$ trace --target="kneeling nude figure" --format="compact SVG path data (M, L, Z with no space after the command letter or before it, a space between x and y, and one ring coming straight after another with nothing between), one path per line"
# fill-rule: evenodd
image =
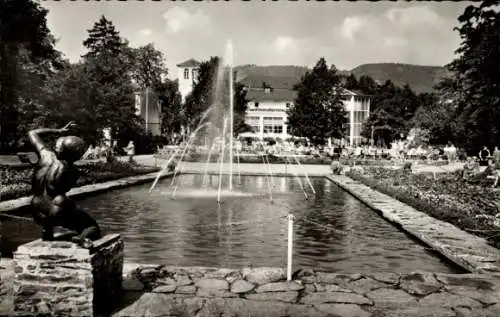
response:
M29 139L36 149L38 157L38 163L33 174L32 185L33 197L31 202L33 209L33 218L42 228L42 240L54 241L54 227L59 226L70 230L76 233L70 240L85 248L91 248L94 240L101 238L101 233L98 224L89 214L78 208L76 204L65 195L75 185L78 178L78 171L73 163L81 158L86 149L85 143L81 138L74 136L62 136L57 139L54 150L49 149L41 139L41 134L66 134L74 124L70 122L63 129L36 129L29 132Z

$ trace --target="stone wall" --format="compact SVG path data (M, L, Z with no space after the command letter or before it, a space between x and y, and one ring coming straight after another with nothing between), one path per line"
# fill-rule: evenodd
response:
M92 316L96 313L106 312L112 309L121 289L123 265L123 242L119 235L108 235L96 241L93 249L89 250L81 248L70 242L37 240L20 246L14 254L13 307L14 313L25 315L34 314L42 314L72 316Z
M6 259L0 259L0 316L10 316L12 312L12 305L13 281L14 275L13 268L13 264L12 260Z
M255 268L235 269L188 267L177 267L144 265L129 268L123 285L129 296L136 298L119 308L113 316L194 316L198 317L219 316L230 316L325 317L329 316L346 317L468 317L476 316L489 317L500 317L500 282L498 278L477 274L446 274L427 272L418 272L403 274L376 272L369 274L341 274L299 270L293 275L293 281L286 281L285 270L278 268Z

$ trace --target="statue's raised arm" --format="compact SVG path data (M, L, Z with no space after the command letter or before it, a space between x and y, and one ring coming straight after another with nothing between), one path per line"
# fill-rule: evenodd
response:
M71 128L75 126L74 122L71 121L62 128L58 129L48 128L40 128L28 131L28 137L30 141L35 148L37 153L37 155L41 156L42 150L46 149L49 150L46 145L42 138L42 135L51 134L64 134L69 132ZM59 143L63 141L62 139L58 139ZM56 143L56 148L58 146Z

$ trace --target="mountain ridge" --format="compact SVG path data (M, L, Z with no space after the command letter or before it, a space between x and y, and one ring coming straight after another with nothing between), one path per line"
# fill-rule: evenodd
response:
M398 63L369 63L362 64L350 70L338 70L339 73L347 76L352 74L358 79L362 76L369 76L382 85L387 80L391 80L394 84L401 87L407 84L417 93L434 92L434 86L443 78L449 76L449 73L444 66L434 66ZM298 83L303 75L312 69L304 66L290 65L269 65L265 66L253 65L241 65L235 67L236 73L235 81L241 81L250 76L275 77L289 78Z

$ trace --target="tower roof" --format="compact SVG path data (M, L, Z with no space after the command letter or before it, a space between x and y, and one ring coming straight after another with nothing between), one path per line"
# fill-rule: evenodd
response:
M199 62L194 59L190 59L188 60L183 62L179 64L177 64L177 67L198 67L200 64L200 62Z

